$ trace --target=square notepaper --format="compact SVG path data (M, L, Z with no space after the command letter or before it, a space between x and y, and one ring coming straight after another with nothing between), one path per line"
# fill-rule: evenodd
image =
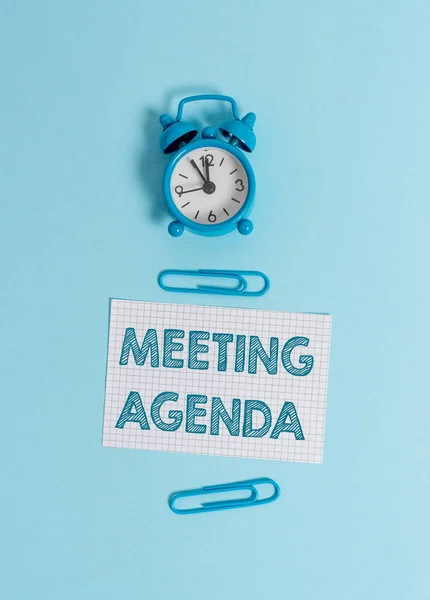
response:
M322 463L331 323L331 317L325 314L293 313L275 311L118 300L111 300L111 306L103 440L104 446L202 454Z

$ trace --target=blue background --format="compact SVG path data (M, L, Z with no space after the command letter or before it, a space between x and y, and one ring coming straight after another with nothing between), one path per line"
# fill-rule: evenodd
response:
M425 1L218 0L210 3L186 1L2 1L0 8L1 71L0 124L2 284L1 309L2 430L1 555L0 596L9 599L69 599L257 600L268 596L298 600L425 600L429 598L429 417L428 366L430 83L430 5ZM204 302L334 314L324 462L323 466L105 449L101 445L109 297L188 302L196 298L163 293L156 285L156 273L166 268L251 268L265 270L273 280L270 294L257 300L203 297ZM252 236L211 239L186 234L178 240L168 237L160 190L163 161L158 148L158 113L176 110L177 100L188 93L212 91L231 94L238 100L241 112L256 111L257 150L251 157L258 184ZM277 479L283 490L279 501L267 507L180 518L169 511L165 500L172 490L265 475ZM218 123L225 111L210 105L201 110L209 123Z

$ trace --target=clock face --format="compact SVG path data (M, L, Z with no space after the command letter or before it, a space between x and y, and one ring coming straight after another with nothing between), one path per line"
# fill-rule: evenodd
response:
M216 225L224 222L235 216L244 205L248 195L249 184L247 175L244 167L238 158L228 151L220 148L208 146L194 150L186 154L178 161L173 170L170 182L170 190L173 201L177 208L185 217L194 222L203 225Z

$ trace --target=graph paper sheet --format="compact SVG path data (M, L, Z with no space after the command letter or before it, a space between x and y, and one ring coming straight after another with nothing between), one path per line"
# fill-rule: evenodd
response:
M329 315L118 300L111 300L111 306L103 438L103 445L111 447L318 463L322 463L331 323Z

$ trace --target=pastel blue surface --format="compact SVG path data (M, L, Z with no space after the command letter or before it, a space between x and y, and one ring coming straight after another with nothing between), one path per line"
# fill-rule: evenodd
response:
M222 0L212 3L93 0L89 2L4 0L0 5L0 156L2 323L2 457L0 597L10 600L150 600L260 600L265 597L300 600L429 600L429 417L428 367L430 84L430 4L424 0L260 1ZM193 303L196 298L165 293L157 287L156 274L164 268L218 268L259 269L271 276L271 291L263 298L203 297L198 302L334 314L324 465L320 466L101 448L109 297ZM191 93L227 93L237 98L240 112L256 111L257 148L251 157L257 180L253 235L206 238L186 233L178 240L167 235L168 216L162 204L161 179L166 159L159 150L159 113L174 113L179 99ZM186 517L175 516L166 505L172 491L263 476L281 484L281 499L267 506ZM202 108L208 126L220 123L229 116L215 105Z

